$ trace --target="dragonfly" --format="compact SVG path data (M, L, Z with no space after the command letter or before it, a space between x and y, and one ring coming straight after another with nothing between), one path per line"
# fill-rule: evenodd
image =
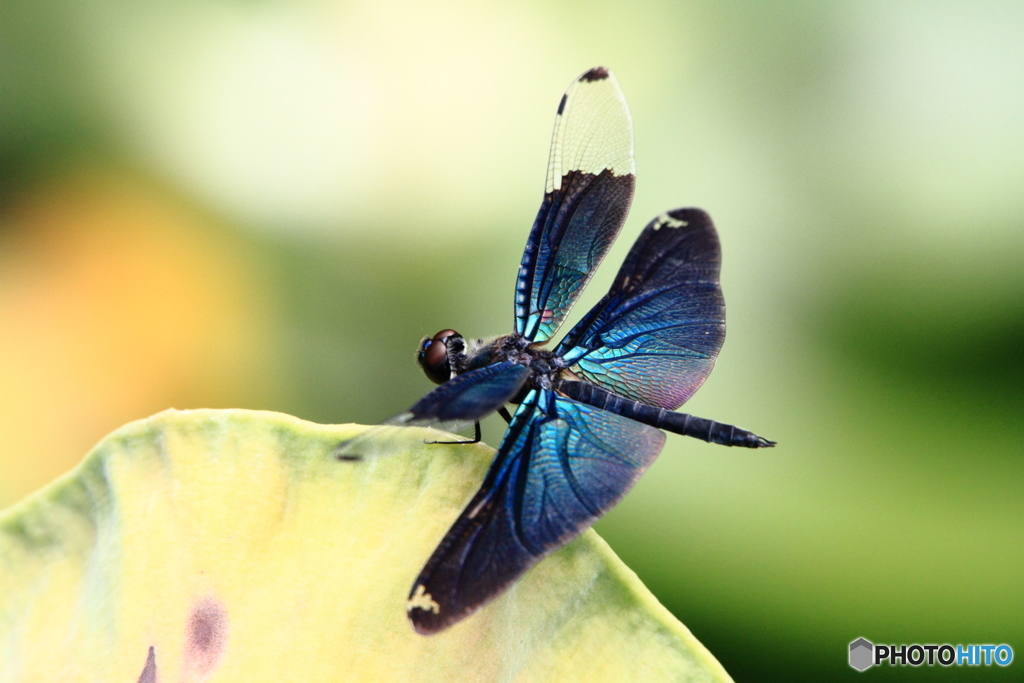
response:
M416 359L428 378L440 386L384 424L430 426L456 431L474 424L475 440L448 443L474 443L480 440L480 419L496 411L510 424L481 487L448 531L412 585L406 609L415 630L425 635L440 632L491 602L537 562L574 539L622 499L663 448L666 431L724 445L763 448L776 443L731 425L677 412L710 374L725 337L725 305L719 282L721 250L712 219L699 208L681 208L659 215L645 227L627 256L607 294L551 349L544 348L563 322L623 226L635 189L632 120L619 84L608 68L596 67L576 78L559 101L549 156L544 197L526 243L515 288L513 333L495 338L472 340L449 328L421 341Z

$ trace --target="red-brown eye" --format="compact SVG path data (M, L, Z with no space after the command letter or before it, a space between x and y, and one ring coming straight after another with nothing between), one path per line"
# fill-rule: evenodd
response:
M459 337L458 333L453 330L448 329L440 331L430 339L424 339L421 343L417 359L427 377L436 384L441 384L451 378L451 369L448 354L448 339L452 337Z

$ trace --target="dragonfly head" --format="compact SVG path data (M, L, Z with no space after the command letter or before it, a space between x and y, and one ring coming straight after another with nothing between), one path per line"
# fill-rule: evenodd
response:
M421 341L417 355L417 361L428 378L436 384L441 384L452 378L451 355L462 353L466 347L463 338L457 331L446 329L437 333L431 338L425 338Z

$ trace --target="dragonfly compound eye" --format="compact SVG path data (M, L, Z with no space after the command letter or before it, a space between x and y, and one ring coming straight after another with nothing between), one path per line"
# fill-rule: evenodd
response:
M437 384L441 384L451 378L451 370L448 353L448 338L462 338L453 330L447 329L438 333L431 339L425 339L421 344L417 359L429 379Z

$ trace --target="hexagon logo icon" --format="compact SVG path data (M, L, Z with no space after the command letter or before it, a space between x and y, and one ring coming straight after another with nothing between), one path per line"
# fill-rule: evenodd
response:
M873 665L873 644L865 638L861 637L849 644L849 665L853 668L862 672Z

